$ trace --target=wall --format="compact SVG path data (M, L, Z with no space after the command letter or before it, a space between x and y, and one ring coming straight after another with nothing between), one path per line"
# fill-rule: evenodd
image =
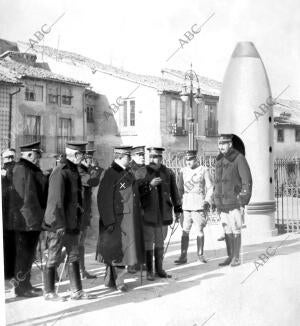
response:
M279 127L284 129L284 142L278 142L277 139L277 129L279 128L275 126L274 131L274 158L281 158L289 156L292 157L300 157L300 142L296 142L295 139L295 127L286 127L288 126L283 127Z

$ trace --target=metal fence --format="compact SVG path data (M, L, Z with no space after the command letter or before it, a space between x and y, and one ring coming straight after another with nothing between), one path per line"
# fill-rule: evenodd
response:
M300 158L281 158L279 159L275 159L274 164L275 190L275 197L277 209L276 212L276 219L275 223L280 233L285 232L293 232L300 231ZM177 153L167 152L164 158L164 164L175 172L177 179L180 170L184 165L184 153ZM214 179L216 156L200 156L198 157L200 164L208 167L212 177ZM210 213L208 223L215 224L219 222L219 218L216 214Z

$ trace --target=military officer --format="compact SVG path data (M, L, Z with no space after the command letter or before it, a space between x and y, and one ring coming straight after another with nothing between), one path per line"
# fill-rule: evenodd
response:
M10 148L3 151L2 154L2 161L3 165L1 169L2 193L2 205L3 231L4 261L4 265L5 279L8 279L14 277L15 257L15 232L10 224L9 213L9 209L11 197L12 185L12 174L13 168L15 164L15 157L16 153L15 149Z
M225 229L225 239L228 255L225 261L219 264L221 266L229 265L231 262L232 267L240 265L241 232L242 224L242 218L244 207L249 203L252 192L252 178L249 166L244 155L232 147L232 139L233 135L229 134L223 134L219 136L218 143L220 153L219 154L216 159L216 170L213 197L214 204L220 213Z
M140 215L140 204L138 186L132 173L129 168L129 164L131 156L131 147L125 146L114 147L114 160L111 166L104 172L100 182L97 199L100 219L99 222L99 239L97 249L97 259L107 265L105 280L105 285L111 287L115 287L119 290L124 292L129 289L124 282L124 276L126 272L125 267L143 263L141 260L144 256L141 240Z
M95 162L93 159L94 149L90 149L85 151L85 156L78 168L79 173L81 178L82 188L83 211L82 216L80 237L79 244L80 267L81 271L82 278L92 279L97 277L94 275L92 275L86 271L84 258L85 254L85 241L87 233L88 228L92 217L91 213L92 195L92 188L98 186L100 177L102 170Z
M182 232L181 243L181 254L179 259L175 260L175 264L185 264L187 261L187 254L189 243L189 235L192 225L195 224L197 232L197 253L199 261L205 263L207 262L204 256L204 231L207 221L207 212L210 206L213 190L213 185L209 171L207 167L201 166L197 160L197 150L188 150L185 155L186 167L182 168L180 172L178 186L181 198L183 199L182 205L183 209Z
M182 212L181 201L176 183L175 174L162 163L163 158L162 154L165 148L153 147L148 148L150 164L146 166L147 173L146 174L145 179L149 184L149 191L141 192L141 200L143 209L144 235L146 255L147 279L153 281L154 279L153 268L153 246L154 244L155 267L156 274L158 277L165 278L172 277L163 270L164 243L168 230L168 225L171 225L173 221L172 210L174 207L174 212L177 218L179 218Z
M16 249L15 275L14 279L15 283L15 292L16 296L27 297L31 297L38 296L41 289L32 287L30 280L30 274L36 251L46 204L47 179L43 174L39 167L39 161L41 156L40 141L20 146L21 158L15 165L12 172L13 178L10 205L10 222L15 233Z
M86 142L68 142L66 145L66 157L65 161L55 168L51 174L49 182L48 200L43 225L47 233L46 237L47 239L48 257L44 274L44 296L45 300L58 301L64 300L55 293L55 270L57 265L60 260L62 248L65 247L68 257L67 261L68 265L68 275L70 280L71 296L71 300L88 299L95 298L82 290L82 285L80 276L79 253L79 238L82 210L82 189L80 176L78 170L78 166L82 161L85 151Z

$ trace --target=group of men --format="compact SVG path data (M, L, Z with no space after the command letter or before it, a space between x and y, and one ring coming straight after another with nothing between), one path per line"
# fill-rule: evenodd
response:
M127 271L134 272L140 269L146 269L147 280L152 281L157 277L162 278L172 277L162 268L165 251L164 244L168 231L168 226L175 222L180 222L182 227L181 254L174 264L186 264L191 226L195 224L197 235L197 252L200 262L207 263L204 253L204 231L207 221L207 213L210 208L217 209L221 216L228 257L221 265L239 266L240 262L241 233L244 206L249 203L252 189L252 178L245 156L232 146L232 135L225 134L219 137L219 154L216 159L216 170L214 183L207 167L201 166L197 159L197 151L187 151L185 155L186 167L181 169L177 185L175 173L162 163L164 148L152 147L148 148L149 163L145 165L145 146L120 146L114 148L114 159L110 167L100 175L100 169L92 165L92 160L87 160L86 142L67 142L65 157L51 173L50 178L43 175L38 165L40 151L37 144L21 148L21 158L19 162L7 166L3 154L5 174L3 173L2 182L6 189L3 193L3 199L7 196L10 208L4 215L10 222L4 221L5 226L19 223L20 227L5 227L6 243L15 238L16 260L13 270L7 272L18 280L20 275L26 275L18 281L15 291L18 296L35 296L37 291L30 283L30 272L40 231L46 229L46 243L48 254L44 275L44 296L46 300L59 301L64 300L55 293L55 273L61 258L62 248L66 247L68 274L70 279L71 299L89 299L93 297L82 290L80 274L80 262L84 256L84 241L91 214L91 189L99 184L97 199L99 214L99 237L96 250L97 260L106 264L105 285L124 292L129 290L123 279ZM82 268L83 276L92 277L85 270L83 262ZM5 264L9 264L10 257L5 257ZM26 248L27 258L23 252Z

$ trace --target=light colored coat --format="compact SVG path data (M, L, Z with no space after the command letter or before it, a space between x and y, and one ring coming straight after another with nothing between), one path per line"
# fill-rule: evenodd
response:
M182 198L182 206L183 210L197 211L203 209L203 205L205 201L211 203L212 196L213 192L213 185L211 177L208 168L204 166L198 166L194 169L187 167L182 168L179 175L178 187L180 194Z

